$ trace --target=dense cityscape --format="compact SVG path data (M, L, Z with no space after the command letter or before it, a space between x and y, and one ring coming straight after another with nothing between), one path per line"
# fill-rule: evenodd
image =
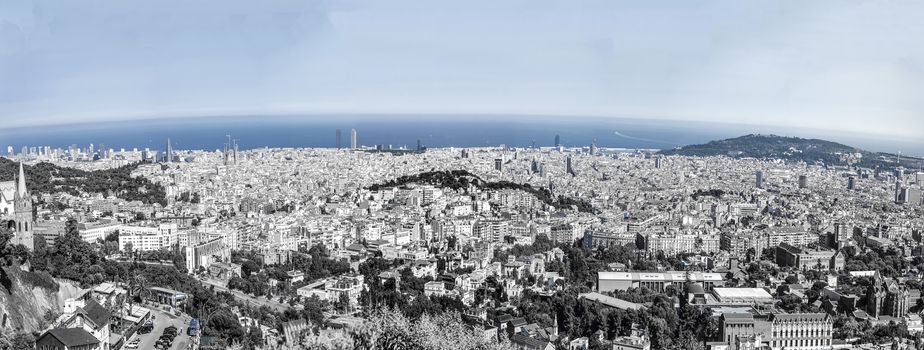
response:
M837 151L816 157L809 140L757 134L709 145L709 154L697 154L696 147L668 150L565 146L557 135L544 146L458 148L363 146L355 129L346 133L332 132L335 148L240 148L230 135L218 150L177 150L166 137L163 149L111 149L102 144L10 147L0 162L0 256L0 349L614 349L924 349L921 284L924 273L924 176L917 158L881 154L870 164L871 153ZM748 155L743 143L770 142L784 146L781 154Z

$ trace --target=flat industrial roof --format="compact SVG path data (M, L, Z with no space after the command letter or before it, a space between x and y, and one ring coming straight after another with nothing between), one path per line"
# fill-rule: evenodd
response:
M656 272L606 272L602 271L597 273L600 280L614 280L637 281L662 281L681 282L686 281L688 276L691 281L724 281L722 274L718 273L689 272L689 276L686 272L680 271Z
M594 292L584 293L579 295L580 298L582 298L593 301L612 307L625 310L631 309L634 310L639 310L645 308L643 305L608 296L600 293Z
M751 298L755 299L759 298L764 299L772 299L772 296L765 290L761 288L714 288L713 290L714 294L720 298Z

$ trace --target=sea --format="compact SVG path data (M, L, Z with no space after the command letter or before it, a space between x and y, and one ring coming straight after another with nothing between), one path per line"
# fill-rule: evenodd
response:
M469 115L336 115L249 116L220 116L77 123L32 127L0 128L0 149L10 145L18 153L22 147L47 146L65 148L73 144L85 148L90 144L115 149L164 149L168 137L176 150L210 150L221 149L230 135L242 149L289 147L336 147L336 129L341 130L341 146L349 147L351 129L357 131L357 143L362 146L380 145L386 148L415 148L418 141L425 147L492 147L502 145L512 147L553 146L557 134L563 147L586 147L594 143L599 147L635 149L666 149L751 134L771 134L823 139L869 150L920 156L924 154L924 142L879 136L851 134L824 130L787 128L751 125L676 121L636 118L605 118L562 116Z

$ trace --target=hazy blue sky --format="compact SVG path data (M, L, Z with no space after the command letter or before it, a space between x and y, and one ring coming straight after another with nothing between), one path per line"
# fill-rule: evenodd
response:
M924 2L916 0L864 1L702 1L467 0L463 1L409 0L367 1L191 0L0 0L0 127L146 117L268 113L325 113L330 112L563 114L755 123L920 137L924 129Z

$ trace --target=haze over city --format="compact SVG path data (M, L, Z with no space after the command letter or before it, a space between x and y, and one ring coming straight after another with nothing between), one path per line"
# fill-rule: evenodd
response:
M395 114L488 114L609 117L698 121L809 128L910 138L924 133L924 102L919 93L924 87L924 21L919 20L924 4L914 1L748 1L639 2L629 1L467 1L455 4L410 0L381 2L363 1L268 2L224 1L117 3L96 0L60 1L11 0L0 3L0 109L5 127L142 118L336 113Z
M924 350L924 69L924 1L514 0L427 1L423 0L196 0L132 1L90 0L0 0L0 350L393 350Z

